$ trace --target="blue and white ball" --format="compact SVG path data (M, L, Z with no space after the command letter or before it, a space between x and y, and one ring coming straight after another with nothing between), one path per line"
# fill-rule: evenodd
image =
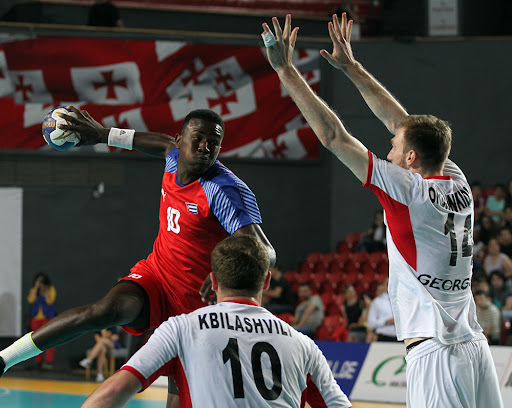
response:
M57 128L59 124L70 124L70 122L60 116L60 112L70 116L77 117L75 113L63 106L61 106L54 109L47 114L43 120L42 129L43 136L46 142L53 148L57 150L64 151L70 149L80 142L80 135L76 132Z

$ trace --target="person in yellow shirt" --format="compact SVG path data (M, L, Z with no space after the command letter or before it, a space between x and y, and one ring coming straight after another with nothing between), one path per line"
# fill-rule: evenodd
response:
M51 283L50 278L44 273L40 272L34 277L33 286L30 290L27 300L31 306L30 313L30 324L33 331L45 324L55 317L55 311L56 289ZM48 370L53 368L54 352L54 347L35 357L37 363L40 368Z

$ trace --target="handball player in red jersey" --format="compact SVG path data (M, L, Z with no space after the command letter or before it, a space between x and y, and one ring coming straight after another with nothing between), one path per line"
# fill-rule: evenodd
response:
M165 134L149 132L137 132L131 129L104 128L86 112L70 107L79 118L63 115L72 124L61 127L80 133L81 145L106 143L110 146L132 149L166 159L160 196L159 231L152 250L147 258L138 262L126 277L122 279L99 301L61 313L50 322L37 330L27 334L0 353L0 375L10 367L54 347L71 341L86 333L118 325L131 334L139 335L163 322L172 316L190 312L204 306L212 292L209 277L211 269L211 252L218 242L231 235L247 234L255 237L264 245L269 254L271 266L275 263L275 251L260 227L262 221L255 197L247 185L217 160L224 134L224 122L218 114L209 110L196 110L189 113L184 120L180 134L173 137ZM168 407L173 399L170 395Z

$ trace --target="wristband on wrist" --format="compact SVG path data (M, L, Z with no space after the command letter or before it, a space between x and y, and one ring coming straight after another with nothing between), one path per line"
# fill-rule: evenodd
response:
M130 150L132 150L133 146L133 142L135 130L131 129L121 129L112 127L109 132L108 139L108 145L112 147L118 147Z

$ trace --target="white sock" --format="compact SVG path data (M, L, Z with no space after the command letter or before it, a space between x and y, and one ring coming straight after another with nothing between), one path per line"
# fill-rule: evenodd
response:
M0 356L4 360L5 366L4 373L9 368L20 362L27 360L38 355L44 352L38 348L34 343L32 339L32 332L25 335L21 338L5 349L0 352Z

